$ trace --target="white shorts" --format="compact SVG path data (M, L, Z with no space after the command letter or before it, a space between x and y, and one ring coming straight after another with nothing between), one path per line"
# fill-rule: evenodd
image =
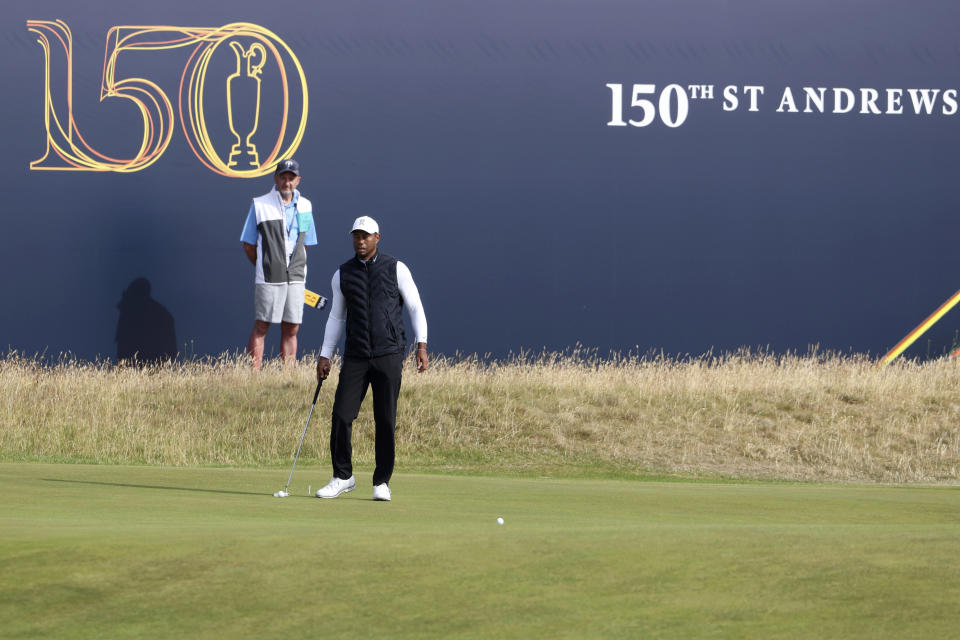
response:
M305 283L263 284L255 283L255 319L263 322L274 323L285 322L298 325L302 323L305 292Z

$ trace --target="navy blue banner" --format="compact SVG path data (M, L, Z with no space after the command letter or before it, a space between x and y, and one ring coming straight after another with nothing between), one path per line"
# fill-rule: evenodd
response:
M895 2L631 1L358 1L272 5L253 1L136 3L43 1L5 6L0 68L4 91L0 164L4 193L0 346L30 354L69 351L83 358L114 357L133 333L172 338L181 356L243 350L253 322L253 271L238 240L252 198L269 190L275 161L292 153L303 167L302 193L312 200L320 243L308 251L308 288L329 298L331 274L351 253L349 226L361 214L379 220L382 249L409 265L428 313L431 350L501 355L518 349L562 349L578 343L601 349L692 353L755 346L805 351L809 345L882 354L960 288L956 261L960 7L951 2ZM960 319L948 314L906 354L940 353L951 346ZM300 334L301 351L319 349L327 312L307 308ZM273 329L267 347L276 352L280 330Z

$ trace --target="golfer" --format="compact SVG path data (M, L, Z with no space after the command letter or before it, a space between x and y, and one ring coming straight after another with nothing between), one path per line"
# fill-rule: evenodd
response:
M282 161L277 165L274 176L274 187L267 194L253 199L241 237L242 246L249 260L255 267L254 305L255 321L248 343L253 369L260 370L262 363L265 338L271 323L281 323L281 353L285 364L296 360L297 336L303 313L307 267L305 247L318 244L310 201L297 190L301 180L300 167L297 161L291 158Z
M332 480L315 494L320 498L334 498L355 488L352 466L351 429L368 387L372 387L375 425L375 470L373 476L373 500L391 501L389 485L394 466L396 413L406 340L400 307L406 309L416 336L416 359L418 372L426 371L429 361L427 350L427 324L418 290L408 268L394 257L378 251L379 225L371 217L356 218L351 233L355 257L341 265L332 278L332 301L317 369L318 380L327 378L330 371L330 360L345 328L346 336L341 369L333 407L330 443L333 472Z

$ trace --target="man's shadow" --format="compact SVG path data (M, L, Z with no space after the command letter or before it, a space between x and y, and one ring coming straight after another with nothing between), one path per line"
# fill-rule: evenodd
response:
M124 291L118 304L119 316L115 339L117 346L117 363L140 365L159 364L176 359L178 355L174 319L171 313L161 304L150 296L151 286L149 280L141 277L132 281Z

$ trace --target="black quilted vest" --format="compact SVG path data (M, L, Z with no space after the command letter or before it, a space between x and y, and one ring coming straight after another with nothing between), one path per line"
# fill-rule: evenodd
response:
M403 301L400 295L397 278L397 261L394 257L378 252L374 260L365 264L355 257L340 266L340 288L345 300L346 312L346 337L344 357L369 358L404 352L406 341L402 318Z

